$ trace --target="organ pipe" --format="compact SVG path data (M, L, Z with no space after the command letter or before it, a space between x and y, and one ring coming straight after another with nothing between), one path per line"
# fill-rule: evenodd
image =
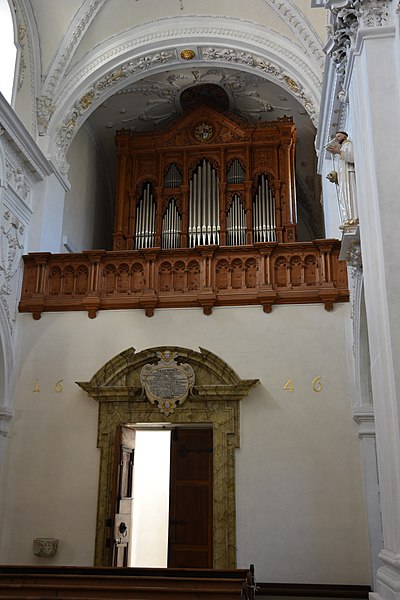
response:
M227 184L235 184L244 183L245 179L245 172L239 160L235 158L232 162L227 174Z
M176 188L181 186L182 182L182 176L176 164L177 163L171 163L169 167L164 179L164 188Z
M137 206L136 221L135 244L135 249L149 248L154 246L155 227L156 207L150 183L146 183L143 188L143 192L141 197Z
M246 212L243 206L240 198L238 194L234 194L231 205L227 214L227 245L233 246L240 245L244 245L246 242Z
M207 159L203 159L189 182L189 246L219 244L219 186L218 175ZM259 177L258 186L253 201L253 242L272 242L276 240L275 200L267 175L263 174ZM140 249L153 247L155 239L156 205L153 195L151 185L148 181L143 187L143 191L137 206L136 221L135 248ZM246 211L238 194L234 194L230 207L227 213L227 244L231 246L244 245L246 241ZM179 213L176 203L176 199L172 198L168 205L162 221L161 243L162 249L172 249L181 247L182 223L182 217ZM242 176L240 161L233 161L230 171L232 178ZM174 181L169 179L169 184Z
M189 247L193 247L199 245L204 245L217 244L219 240L219 187L218 176L215 170L207 160L203 159L200 165L198 166L189 183Z
M275 203L275 199L269 184L268 177L264 174L262 174L259 179L258 187L253 202L253 234L254 242L269 242L276 241Z
M182 218L177 207L175 198L172 198L169 203L162 222L162 233L161 244L163 249L169 249L178 248L181 246Z

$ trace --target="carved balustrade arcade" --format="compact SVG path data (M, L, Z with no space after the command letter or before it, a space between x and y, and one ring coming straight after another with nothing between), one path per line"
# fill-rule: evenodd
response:
M188 249L163 250L156 248L133 251L89 251L77 254L34 253L24 256L24 274L19 311L32 313L35 319L39 319L43 311L87 311L90 318L94 318L98 310L139 308L144 309L147 316L152 316L155 308L186 307L202 307L205 314L210 314L213 306L262 305L265 312L270 312L273 304L323 303L329 311L335 302L349 301L346 262L339 260L340 242L336 240L314 240L313 242L263 243L238 247L204 246Z

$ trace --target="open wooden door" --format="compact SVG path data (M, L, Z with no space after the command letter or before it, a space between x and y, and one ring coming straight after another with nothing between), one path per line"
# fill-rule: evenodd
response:
M120 426L117 431L116 442L116 458L113 495L114 499L115 512L113 525L114 531L113 545L111 561L112 566L119 567L128 566L128 559L129 541L131 537L132 504L133 500L133 488L132 490L134 457L135 439L136 432L128 427Z
M213 429L175 428L172 433L171 440L171 468L170 501L169 537L168 548L168 567L199 568L213 568L213 529L212 525L213 517L212 513L213 491Z

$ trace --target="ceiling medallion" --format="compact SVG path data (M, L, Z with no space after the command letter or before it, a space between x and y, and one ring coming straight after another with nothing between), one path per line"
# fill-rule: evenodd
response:
M200 122L195 128L193 132L193 135L196 140L200 142L205 142L209 140L213 135L213 127L211 124L204 122Z
M189 49L185 49L180 52L180 54L181 58L185 60L190 60L194 58L195 57L195 53L193 50Z

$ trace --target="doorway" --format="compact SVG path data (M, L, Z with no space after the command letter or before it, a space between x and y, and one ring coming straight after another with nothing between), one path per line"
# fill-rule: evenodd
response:
M116 437L120 444L119 459L116 463L113 494L116 510L114 522L114 545L112 555L112 566L190 568L213 568L212 514L213 494L213 427L194 427L176 426L172 428L140 427L131 425L120 427Z
M212 429L213 444L212 463L212 550L213 569L236 568L235 464L235 451L239 446L239 404L257 383L256 379L241 379L225 361L202 347L199 352L187 348L162 346L137 352L130 348L113 357L94 374L90 381L77 384L99 403L98 426L98 446L100 450L99 487L95 548L95 566L111 565L110 554L113 550L115 509L115 497L112 493L115 464L120 457L116 436L119 427L128 423L141 424L147 426L165 426L173 429L177 426ZM161 413L160 408L146 397L141 384L140 373L147 364L158 364L160 353L173 353L179 364L190 364L195 374L195 384L189 397L167 415Z

